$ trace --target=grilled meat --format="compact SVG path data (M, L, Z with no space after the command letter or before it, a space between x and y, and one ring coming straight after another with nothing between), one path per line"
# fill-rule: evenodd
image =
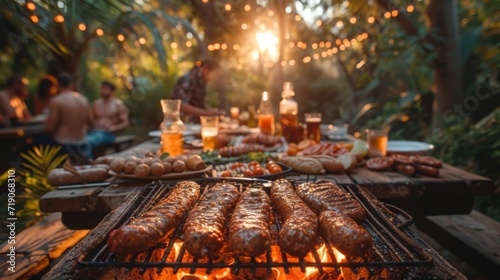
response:
M184 225L184 243L188 252L196 258L202 258L206 257L213 258L217 257L223 245L226 221L236 204L239 196L239 193L235 186L225 183L220 183L208 189L206 193L189 214Z
M108 247L115 253L136 253L144 251L154 246L175 229L185 217L190 209L194 206L200 195L200 186L194 182L185 181L178 183L168 196L151 209L145 212L138 217L131 220L129 224L120 227L110 233L107 243Z
M309 182L298 185L296 192L301 199L319 215L323 211L337 209L350 217L359 223L366 217L366 211L357 200L348 193L341 189L339 186L332 182L327 182L315 183Z
M249 188L243 192L230 220L229 231L229 241L232 247L237 253L248 256L257 256L265 252L270 247L271 239L269 228L270 218L270 200L266 192L261 189L253 188Z
M353 256L363 256L372 248L373 240L369 233L361 226L348 216L337 210L322 211L319 217L320 228L322 236L328 240L334 247L344 255Z
M271 199L273 206L277 211L282 223L282 227L279 234L279 244L283 250L290 254L298 257L302 257L308 253L313 248L317 241L318 235L318 220L316 214L296 195L290 182L284 179L280 179L273 183L271 189Z

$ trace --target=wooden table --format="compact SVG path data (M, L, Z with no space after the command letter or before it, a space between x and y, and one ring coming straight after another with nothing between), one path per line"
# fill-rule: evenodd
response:
M347 174L328 174L320 176L309 176L309 179L330 179L342 184L356 184L367 189L380 200L403 209L413 216L420 216L454 214L468 214L472 209L475 196L488 195L493 195L495 187L493 182L489 179L466 172L458 168L445 164L438 179L421 175L407 176L392 171L382 172L375 172L363 167L359 167ZM55 190L45 195L40 202L40 209L45 212L63 212L63 222L73 229L89 228L96 224L105 214L114 209L130 194L139 191L148 181L122 181L111 178L112 182L111 186L63 190ZM160 145L151 141L147 141L121 153L123 155L132 154L136 151L156 151ZM294 178L298 175L290 175L290 178ZM75 217L79 223L73 223ZM301 179L308 178L304 174Z

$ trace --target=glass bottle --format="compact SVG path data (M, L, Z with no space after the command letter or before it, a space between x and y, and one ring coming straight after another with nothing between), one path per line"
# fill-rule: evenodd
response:
M161 102L164 118L160 125L161 135L161 154L167 153L171 156L177 156L183 154L183 132L186 128L180 118L180 111L181 99L175 100L163 99Z
M256 128L258 124L257 121L257 115L256 110L254 105L249 105L248 108L249 115L248 119L247 124L249 128Z
M259 106L258 119L258 126L260 129L261 133L267 134L274 135L275 131L275 118L273 112L272 104L267 91L262 92L262 98Z
M287 142L296 143L300 142L302 139L303 128L299 127L298 118L298 103L292 98L295 94L293 88L293 84L290 82L284 82L283 87L282 95L282 99L279 105L280 117L280 121L282 132L282 134L287 141Z

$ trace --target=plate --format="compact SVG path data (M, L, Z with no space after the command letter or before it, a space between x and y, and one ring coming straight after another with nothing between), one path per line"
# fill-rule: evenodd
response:
M172 173L164 174L161 176L150 176L146 178L137 178L134 174L130 174L120 173L118 174L112 171L109 171L109 174L118 178L123 178L141 180L152 180L173 179L195 178L201 177L204 173L211 171L213 167L214 166L210 165L206 168L201 170L193 171L187 171L180 173Z
M150 137L155 138L161 138L161 131L159 130L155 130L153 131L149 131L148 134ZM196 135L196 132L192 130L185 130L183 133L183 135L184 137L188 136L192 136ZM199 132L198 133L199 135Z
M405 154L420 153L426 153L431 151L434 150L434 145L428 143L415 141L408 141L400 140L402 141L396 140L392 140L387 142L387 152L390 153L401 153Z
M215 168L212 170L211 175L214 178L222 178L226 179L237 178L252 178L257 179L274 180L278 179L291 172L292 168L291 167L286 165L279 162L275 162L282 168L283 171L279 173L274 174L260 175L247 176L237 177L217 177L215 176L216 172ZM217 165L221 165L232 164L230 163L223 163L219 164L214 164Z

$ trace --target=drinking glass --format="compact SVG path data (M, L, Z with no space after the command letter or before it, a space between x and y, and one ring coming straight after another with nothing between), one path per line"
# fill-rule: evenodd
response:
M201 133L203 145L203 150L206 151L211 151L215 149L216 143L216 136L218 135L219 125L219 116L202 116L200 117L201 123Z
M230 112L232 120L233 119L238 119L239 113L239 108L237 107L230 107Z
M388 129L383 128L385 129L367 129L366 131L366 135L368 143L369 149L368 153L369 157L374 157L385 156L387 152L388 133Z
M306 129L306 134L307 132L306 138L309 139L317 141L315 142L320 142L321 138L321 133L320 126L322 117L321 113L305 113Z

